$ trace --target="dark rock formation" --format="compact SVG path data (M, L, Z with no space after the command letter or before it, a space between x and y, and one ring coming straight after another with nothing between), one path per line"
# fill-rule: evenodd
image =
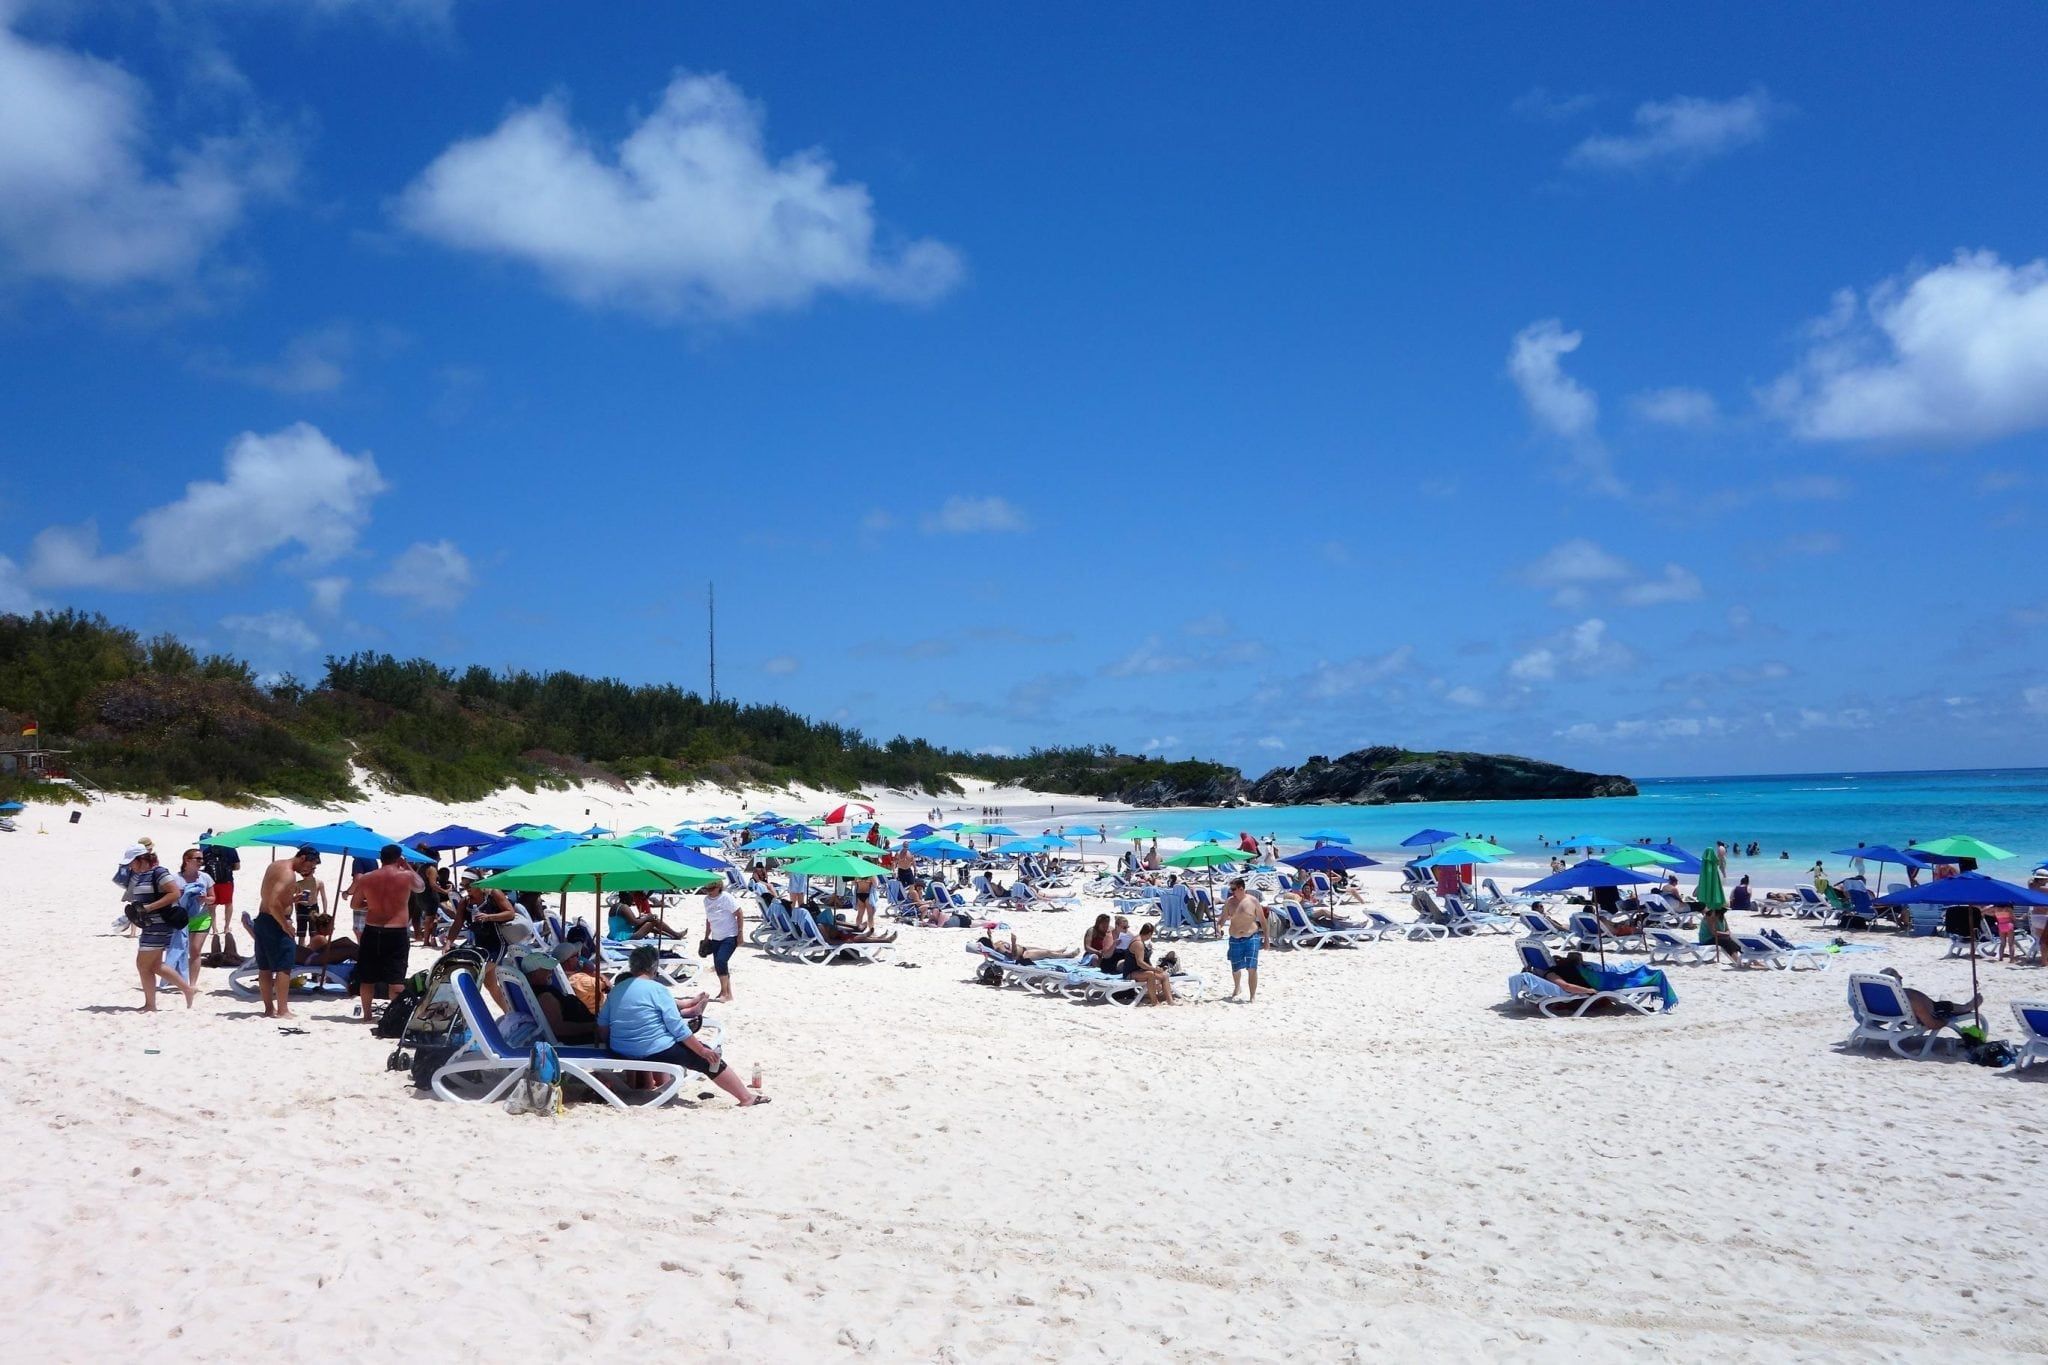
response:
M1274 804L1380 804L1417 801L1549 799L1636 795L1636 785L1624 776L1592 774L1517 756L1456 752L1418 752L1377 745L1333 759L1318 755L1296 768L1276 767L1249 785L1243 793L1255 802Z

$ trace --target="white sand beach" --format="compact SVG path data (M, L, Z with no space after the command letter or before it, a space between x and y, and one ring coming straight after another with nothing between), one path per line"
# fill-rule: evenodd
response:
M0 844L0 881L27 948L6 978L0 1277L19 1359L70 1360L146 1351L165 1357L607 1359L624 1349L712 1360L1343 1360L1425 1355L1439 1359L1994 1360L2048 1353L2048 1290L2034 1283L2048 1231L2048 1185L2029 1170L2044 1129L2041 1082L1956 1063L1846 1054L1845 964L1814 974L1673 968L1682 1003L1670 1016L1545 1021L1502 1009L1515 951L1505 937L1266 954L1259 1002L1142 1010L1080 1005L970 984L969 930L905 929L897 965L808 967L741 953L734 1005L716 1008L732 1063L763 1068L774 1105L745 1112L720 1095L674 1111L621 1113L586 1104L545 1120L418 1095L344 1005L303 1007L298 1032L282 1032L210 972L196 1008L139 1016L132 941L112 934L118 849L145 833L171 858L203 830L274 814L194 805L166 820L120 798L89 807L80 825L37 807ZM452 819L495 827L517 818L628 826L737 808L730 794L637 791L598 808L574 791L455 807L380 797L344 814L396 835ZM1881 936L1860 965L1894 965L1931 994L1967 998L1968 964L1941 959L1943 940ZM1988 1023L2009 1037L2008 1000L2048 993L2042 972L1985 964ZM1026 944L1078 942L1082 916L1011 915ZM1219 997L1228 986L1220 944L1176 945ZM900 825L931 803L913 795L883 806ZM1049 798L973 793L1018 813ZM822 796L775 803L813 815Z

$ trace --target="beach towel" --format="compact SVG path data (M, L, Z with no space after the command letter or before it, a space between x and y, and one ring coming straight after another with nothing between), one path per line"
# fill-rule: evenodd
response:
M1639 966L1627 969L1600 966L1594 963L1582 963L1581 970L1590 986L1603 991L1637 987L1652 987L1659 991L1664 1007L1667 1012L1676 1006L1677 996L1663 970Z

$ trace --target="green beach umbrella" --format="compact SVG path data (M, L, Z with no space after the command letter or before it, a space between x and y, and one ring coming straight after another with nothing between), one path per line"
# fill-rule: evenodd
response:
M601 940L605 932L601 901L605 891L687 890L723 881L718 875L650 855L618 843L590 841L479 880L476 885L499 890L561 893L565 917L568 892L592 891L596 899L592 920L593 932Z
M1459 849L1487 854L1495 858L1502 858L1512 856L1513 850L1487 840L1475 837L1457 840L1447 846L1447 849Z
M1630 846L1617 850L1602 860L1613 866L1629 868L1638 868L1646 866L1675 866L1681 861L1672 856L1642 846Z
M721 882L717 874L669 861L617 843L593 842L581 844L482 879L476 884L491 889L562 893L586 891L688 890Z
M1162 837L1158 831L1150 828L1141 826L1124 831L1122 837L1135 841L1149 838L1154 839Z
M285 846L292 840L271 837L300 828L296 822L279 818L272 818L217 833L200 841L204 845L238 848L254 845Z
M1208 868L1247 861L1248 856L1243 850L1227 847L1213 842L1197 845L1164 859L1166 865L1177 867L1203 867Z
M791 873L811 877L878 877L886 875L886 870L871 861L849 852L832 850L818 853L789 864L785 870Z
M1957 835L1937 839L1913 846L1905 851L1912 853L1928 852L1958 858L1970 858L1981 862L2002 860L2014 857L2013 853L1967 835Z
M1694 898L1710 910L1722 910L1726 908L1727 902L1720 854L1717 848L1710 846L1704 850L1700 859L1701 869L1697 879Z

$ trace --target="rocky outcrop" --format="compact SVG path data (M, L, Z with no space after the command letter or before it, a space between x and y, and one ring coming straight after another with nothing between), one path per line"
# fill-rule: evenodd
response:
M1221 807L1245 804L1245 783L1240 775L1220 773L1206 779L1191 783L1178 783L1164 778L1137 783L1114 794L1114 800L1133 807L1181 807L1188 806Z
M1628 777L1587 773L1518 756L1455 752L1418 752L1377 745L1332 759L1317 755L1297 767L1274 768L1250 784L1243 793L1253 801L1271 804L1382 804L1411 801L1561 799L1636 795L1636 786Z

